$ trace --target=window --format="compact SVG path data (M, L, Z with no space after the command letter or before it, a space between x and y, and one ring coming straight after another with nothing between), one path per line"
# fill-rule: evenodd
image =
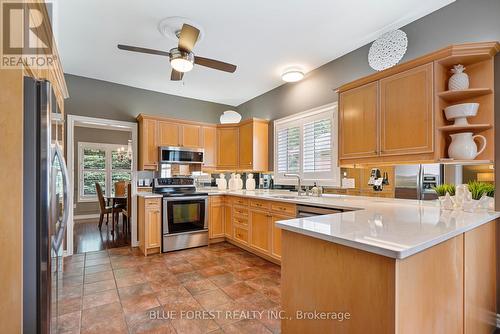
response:
M114 192L114 183L121 180L131 180L131 161L124 152L120 152L117 150L127 145L102 144L98 143L86 143L80 142L78 151L79 163L79 202L92 201L97 201L97 195L95 185L97 181L101 186L104 194L107 194L109 191Z
M296 184L296 179L284 177L284 173L295 173L301 176L305 184L310 185L317 181L319 185L340 185L340 172L337 161L337 152L338 148L337 139L337 104L335 103L274 121L275 165L275 184Z

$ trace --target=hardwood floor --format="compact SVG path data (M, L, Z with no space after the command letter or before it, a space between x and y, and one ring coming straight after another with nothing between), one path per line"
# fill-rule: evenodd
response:
M277 316L281 310L280 267L228 243L219 243L213 245L144 257L138 250L127 247L75 255L65 258L62 288L59 295L58 329L60 333L88 334L93 333L141 334L150 333L194 334L199 333L230 333L275 334L280 333L280 321Z
M115 225L115 232L113 236L111 233L111 225L106 226L104 221L100 232L98 228L98 219L79 220L75 221L74 230L74 248L73 250L74 254L78 254L115 248L130 245L130 235L126 235L123 231L122 217L120 216L119 224Z

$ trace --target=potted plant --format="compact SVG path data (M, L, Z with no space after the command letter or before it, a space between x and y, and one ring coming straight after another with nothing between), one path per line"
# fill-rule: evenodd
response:
M438 196L439 201L442 208L447 209L453 209L453 201L451 197L455 195L455 193L456 189L454 184L443 184L435 187L433 187L433 189L436 193Z
M493 184L475 181L470 181L467 186L469 191L471 195L472 201L468 204L466 209L470 209L481 208L488 209L493 201L494 194L495 192L495 188Z

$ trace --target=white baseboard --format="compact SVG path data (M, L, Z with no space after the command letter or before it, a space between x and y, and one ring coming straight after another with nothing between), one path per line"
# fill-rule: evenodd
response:
M75 215L73 218L74 221L79 220L91 219L95 219L99 218L100 215L98 214L89 214L85 215Z

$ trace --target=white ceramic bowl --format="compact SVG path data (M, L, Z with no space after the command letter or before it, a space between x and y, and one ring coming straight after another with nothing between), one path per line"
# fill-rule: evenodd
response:
M450 106L445 108L444 110L446 117L449 121L455 120L454 125L458 126L461 125L467 125L468 123L466 117L471 117L477 115L478 109L479 107L479 103L464 103Z

